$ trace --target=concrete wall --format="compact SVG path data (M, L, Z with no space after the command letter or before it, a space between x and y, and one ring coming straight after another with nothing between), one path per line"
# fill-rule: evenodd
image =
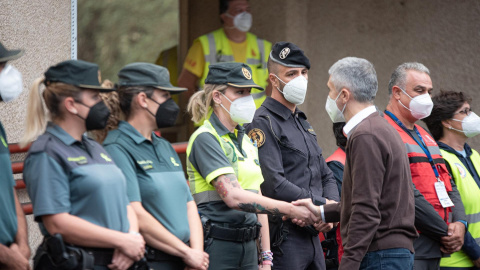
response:
M39 1L17 0L1 0L0 5L0 41L9 49L21 48L25 50L24 56L19 59L8 63L15 66L23 75L24 91L18 99L9 103L0 102L0 120L4 126L10 143L18 142L24 131L24 122L27 105L28 89L35 78L40 77L48 67L56 63L70 58L70 1L43 0ZM42 237L38 230L38 225L33 222L33 216L29 215L28 219L30 244L33 254ZM24 190L19 192L20 202L30 201ZM13 159L22 159L20 156Z
M306 101L300 108L305 111L318 135L318 141L326 157L335 150L335 142L331 128L331 122L324 109L327 93L328 68L336 61L347 56L355 56L368 59L375 65L379 82L379 90L375 104L382 110L386 107L388 100L387 84L392 72L399 64L409 61L417 61L423 63L430 69L435 92L442 88L466 92L474 98L473 107L480 102L480 93L477 88L480 83L480 78L477 74L480 67L477 54L480 43L480 2L473 0L449 1L421 0L367 0L363 1L347 0L305 0L299 1L277 0L250 1L254 22L251 32L273 42L284 40L294 42L302 48L310 59L312 66L309 76L309 90ZM188 43L196 37L219 27L217 0L199 1L189 0ZM480 150L480 136L468 141L475 148Z

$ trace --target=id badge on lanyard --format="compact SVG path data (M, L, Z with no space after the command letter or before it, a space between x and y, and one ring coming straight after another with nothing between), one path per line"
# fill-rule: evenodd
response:
M435 184L435 188L437 196L443 208L446 208L454 206L453 202L451 200L448 195L444 182L443 182L438 179L437 183L436 181Z

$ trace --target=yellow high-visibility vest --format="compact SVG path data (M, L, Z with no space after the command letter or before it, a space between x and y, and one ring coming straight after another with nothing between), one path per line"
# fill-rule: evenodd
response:
M208 65L221 62L233 62L234 58L232 50L223 28L221 28L210 33L203 35L198 38L202 46L205 59L205 64L202 78L200 78L199 83L200 88L203 88L204 82L207 76L209 70ZM268 84L268 76L267 63L272 44L266 40L258 38L257 36L247 31L246 36L247 47L246 52L246 64L249 65L252 70L252 75L253 81L261 87L266 88ZM263 91L256 89L252 89L252 94L256 104L257 108L262 104L266 97L265 91Z
M461 197L462 202L464 206L468 224L468 230L471 234L478 244L480 244L480 189L473 177L458 157L454 154L441 149L442 156L449 165L452 171L452 175L455 181L456 185ZM471 259L461 250L454 253L449 257L445 257L441 259L440 266L445 267L473 267L474 265ZM480 171L480 156L478 152L472 149L472 154L470 158L478 174Z

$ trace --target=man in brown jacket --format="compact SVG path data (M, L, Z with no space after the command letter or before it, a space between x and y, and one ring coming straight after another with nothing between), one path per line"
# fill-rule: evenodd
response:
M413 241L417 234L414 224L415 215L414 196L408 159L405 148L399 135L376 109L373 103L378 87L375 69L368 60L352 57L347 57L336 62L329 70L330 77L327 84L329 91L326 105L326 109L333 122L346 121L344 132L348 139L346 149L346 163L342 188L341 203L324 205L316 208L323 221L328 222L342 221L341 232L344 247L344 253L339 269L377 269L381 266L385 269L413 269ZM296 202L309 206L314 210L310 201L305 200Z

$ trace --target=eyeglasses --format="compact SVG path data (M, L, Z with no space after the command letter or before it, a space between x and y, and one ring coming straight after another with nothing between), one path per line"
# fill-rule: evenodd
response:
M470 108L465 108L465 109L458 112L454 113L454 115L457 114L463 114L469 116L472 111L472 109Z

